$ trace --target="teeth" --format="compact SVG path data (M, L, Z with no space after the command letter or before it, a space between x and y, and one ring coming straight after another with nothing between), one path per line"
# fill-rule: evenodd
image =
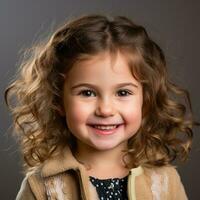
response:
M106 126L98 125L94 125L95 128L103 130L109 130L113 129L117 127L117 125L110 125Z

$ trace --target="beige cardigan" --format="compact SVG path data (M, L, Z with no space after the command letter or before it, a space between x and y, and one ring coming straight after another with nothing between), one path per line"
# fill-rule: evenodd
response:
M45 162L41 168L27 174L22 183L16 199L19 200L90 200L98 200L98 196L95 187L90 183L89 178L83 165L80 164L73 156L69 148L67 146L59 156L50 159ZM175 168L171 166L149 169L140 166L136 168L131 169L128 178L128 199L131 200L186 200L187 198L182 184L179 176Z

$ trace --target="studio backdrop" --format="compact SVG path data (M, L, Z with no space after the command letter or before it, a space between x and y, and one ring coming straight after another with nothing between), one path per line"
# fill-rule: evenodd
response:
M199 62L200 54L200 42L199 38L200 34L200 11L200 4L198 0L187 1L181 0L174 0L164 1L156 0L152 1L146 0L96 0L91 1L87 0L60 0L56 1L50 0L35 1L19 0L15 1L7 0L1 0L0 5L0 95L1 101L0 114L0 200L9 200L14 199L20 187L21 182L23 178L19 149L14 139L11 135L12 129L11 125L12 121L10 114L4 102L4 91L6 87L12 79L17 69L20 59L22 51L29 47L37 41L49 36L56 28L66 20L86 14L123 15L129 17L136 23L143 25L147 30L150 35L161 47L165 51L169 72L172 80L181 85L190 92L194 115L198 121L200 118L200 94L199 90L200 82L200 66ZM187 163L178 166L178 170L188 196L190 200L196 200L200 199L200 177L199 173L200 165L200 141L199 143L200 136L199 129L194 129L194 139L192 152Z

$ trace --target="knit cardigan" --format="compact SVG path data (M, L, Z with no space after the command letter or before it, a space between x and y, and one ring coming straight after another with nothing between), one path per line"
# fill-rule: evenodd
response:
M71 152L69 147L66 147L59 155L48 160L39 168L28 173L22 182L21 187L15 200L99 200L98 195L95 188L90 181L86 171L85 167L76 160ZM187 198L184 188L181 182L180 177L177 172L175 168L171 166L159 167L149 169L149 168L139 166L139 167L131 169L129 173L128 178L127 192L129 200L186 200Z

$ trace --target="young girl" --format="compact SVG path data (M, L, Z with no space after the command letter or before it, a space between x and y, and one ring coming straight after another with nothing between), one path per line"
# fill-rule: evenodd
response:
M190 149L193 132L192 128L195 123L192 118L190 103L188 93L171 82L167 75L165 58L161 49L148 35L143 27L134 23L126 17L118 16L113 18L100 15L87 15L66 23L54 33L46 43L39 44L26 55L20 69L17 77L7 89L5 95L6 100L13 113L15 131L18 135L24 160L26 174L17 197L18 200L48 199L55 200L93 200L97 199L106 200L110 199L125 200L182 200L187 199L185 191L178 174L172 163L176 158L186 159ZM15 105L11 106L11 98L15 96ZM184 104L182 98L187 101Z

